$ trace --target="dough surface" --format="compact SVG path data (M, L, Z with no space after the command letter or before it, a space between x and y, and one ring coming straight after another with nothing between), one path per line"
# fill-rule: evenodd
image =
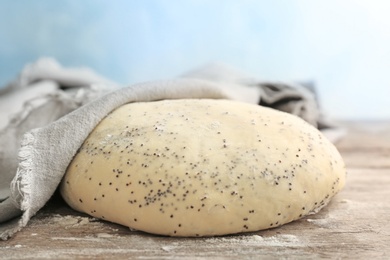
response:
M227 100L169 100L141 103L132 103L122 106L104 118L85 141L69 166L60 187L60 192L67 203L75 210L86 213L94 217L121 224L134 229L156 234L172 236L210 236L262 230L279 226L320 210L344 186L346 174L344 163L336 148L316 129L299 118L286 113L259 106Z

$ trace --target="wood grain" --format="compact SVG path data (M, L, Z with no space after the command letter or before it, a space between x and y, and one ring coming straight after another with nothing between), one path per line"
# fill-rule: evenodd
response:
M348 134L337 144L347 164L348 172L347 184L344 190L337 195L328 206L318 213L289 224L273 229L248 234L211 238L175 238L156 236L130 230L124 227L110 223L99 221L71 210L57 195L33 218L28 226L9 240L0 242L0 259L54 259L84 258L104 259L108 258L121 259L255 259L263 258L268 259L314 259L318 258L365 259L390 259L389 247L390 241L390 123L348 122Z

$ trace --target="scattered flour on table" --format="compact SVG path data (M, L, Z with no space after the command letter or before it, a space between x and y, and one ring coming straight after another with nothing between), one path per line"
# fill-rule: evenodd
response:
M363 203L346 199L343 199L337 202L342 205L340 205L340 209L337 207L333 210L331 212L327 212L324 216L323 218L307 218L306 221L315 225L318 227L329 229L338 229L342 223L341 220L344 219L348 215L358 214L358 210L361 208Z
M224 248L240 250L246 250L247 247L303 247L307 245L296 236L288 234L277 234L277 235L265 237L258 235L248 235L228 237L222 237L204 238L196 241L199 247L202 247L204 242L204 244L213 248ZM189 241L183 240L183 242L176 242L169 244L171 245L162 246L161 249L166 252L171 252L177 250L181 250L188 246Z
M332 223L330 219L306 219L306 221L312 223L317 226L319 227L326 228L333 228L335 227Z
M99 233L95 235L97 236L95 237L102 238L112 238L116 236L106 233Z
M90 223L93 219L93 218L84 217L78 216L70 216L72 215L63 216L58 214L54 214L56 215L53 215L49 218L46 220L51 224L58 224L65 227L65 229L70 228L76 227Z
M233 245L263 246L280 247L302 247L306 245L296 236L288 234L278 234L273 236L265 237L258 235L253 235L233 237L229 237L213 238L206 241L211 244L220 243L225 243Z
M54 215L51 215L46 218L39 220L42 221L46 224L57 224L65 228L66 229L75 228L92 223L93 223L94 226L104 226L105 228L109 228L111 231L116 232L119 230L116 228L111 227L103 222L102 222L95 218L91 217L87 217L68 215L52 214Z
M21 248L24 246L20 244L15 244L17 245L11 246L0 247L0 250L3 249L20 248Z
M84 237L51 237L52 240L59 240L76 241L80 241L97 242L106 242L103 239L99 238L92 237L88 236Z

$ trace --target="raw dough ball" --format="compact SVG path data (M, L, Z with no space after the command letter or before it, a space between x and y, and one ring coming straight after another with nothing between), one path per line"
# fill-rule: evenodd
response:
M86 140L69 166L60 188L63 198L72 208L95 217L121 224L141 231L170 236L209 236L261 230L279 226L318 211L344 186L346 174L343 160L336 149L318 130L295 116L260 106L225 100L171 100L142 103L133 103L122 106L103 119Z

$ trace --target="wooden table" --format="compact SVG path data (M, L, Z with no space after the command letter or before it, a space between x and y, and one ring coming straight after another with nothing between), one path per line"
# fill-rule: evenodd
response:
M345 160L348 170L348 176L346 188L336 196L329 205L317 214L277 228L248 234L209 238L173 238L156 236L130 230L121 226L96 220L75 212L68 208L57 195L30 222L28 226L9 240L0 242L0 259L46 259L91 258L104 259L108 258L121 259L242 259L277 258L300 259L305 258L390 259L390 123L379 123L371 122L361 123L347 122L348 134L337 145Z

